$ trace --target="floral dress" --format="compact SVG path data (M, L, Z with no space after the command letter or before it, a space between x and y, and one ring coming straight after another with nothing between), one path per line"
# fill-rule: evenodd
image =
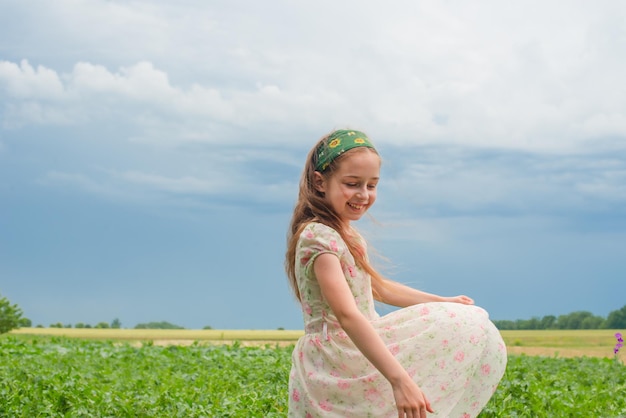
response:
M320 417L398 417L391 385L359 350L341 327L322 295L313 270L313 263L316 257L324 253L336 254L359 309L370 321L391 352L404 367L428 398L435 412L428 417L475 417L491 397L504 373L506 365L506 348L498 331L488 317L486 311L479 307L454 303L424 303L397 310L381 317L375 310L369 275L357 267L345 243L335 230L325 225L313 222L307 225L299 238L296 251L296 271L304 321L305 335L301 337L294 348L289 383L289 417L307 418Z

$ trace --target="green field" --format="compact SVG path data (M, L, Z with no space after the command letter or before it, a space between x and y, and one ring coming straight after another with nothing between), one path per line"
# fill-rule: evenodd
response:
M292 345L301 331L131 330L68 329L37 329L20 329L0 338L0 417L286 417L287 385ZM626 417L626 369L623 362L613 357L614 331L532 331L503 332L506 343L518 349L601 350L605 355L594 357L533 356L510 354L506 373L497 391L480 417Z

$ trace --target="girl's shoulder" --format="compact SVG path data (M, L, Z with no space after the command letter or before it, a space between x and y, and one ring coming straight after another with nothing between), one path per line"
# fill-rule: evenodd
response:
M315 221L312 221L304 226L299 238L312 238L319 237L329 239L334 239L343 242L344 240L341 234L333 228L323 223ZM367 246L366 240L364 238L354 227L350 227L347 233L350 238L356 240L361 245L365 247Z
M301 263L304 259L306 265L310 265L320 254L329 253L334 254L341 259L349 254L349 249L342 237L334 228L322 223L313 221L308 223L303 229L299 237L296 250L300 257Z
M311 221L302 229L301 237L311 238L316 237L321 237L336 238L341 239L340 234L333 228L325 224L315 221Z

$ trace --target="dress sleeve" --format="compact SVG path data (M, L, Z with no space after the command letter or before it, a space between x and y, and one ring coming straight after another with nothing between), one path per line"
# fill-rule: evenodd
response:
M316 258L320 255L326 253L333 253L341 260L346 250L346 245L337 231L330 227L320 223L310 223L304 229L299 237L298 254L300 265L304 270L305 275L310 277L312 273L312 267Z

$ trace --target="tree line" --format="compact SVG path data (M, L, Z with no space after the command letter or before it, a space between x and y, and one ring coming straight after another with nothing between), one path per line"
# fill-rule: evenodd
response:
M499 330L567 330L590 329L626 329L626 305L620 309L611 311L606 318L594 315L590 312L586 311L577 311L567 314L558 316L548 315L541 317L534 317L530 319L506 320L494 320L493 322Z
M104 322L100 322L93 326L87 323L80 322L73 325L71 324L63 324L59 322L48 325L51 328L85 328L108 329L119 329L123 327L120 320L116 318L110 323ZM135 329L184 329L186 328L166 321L152 321L154 322L140 323L132 327ZM212 329L212 326L207 325L202 329ZM43 328L43 325L37 325L36 328Z
M626 304L620 309L610 312L606 318L594 315L587 311L578 311L559 316L549 315L529 319L507 320L493 320L494 323L499 330L566 330L589 329L626 329ZM32 326L32 322L27 318L23 317L23 312L16 304L12 304L8 299L0 295L0 334L4 333L16 328ZM94 325L79 322L72 326L72 324L53 323L48 327L55 328L122 328L121 320L115 318L111 323L105 322L100 322ZM135 329L183 329L185 328L165 321L136 324ZM202 329L213 329L208 324ZM42 324L35 327L43 328Z
M0 334L8 332L13 329L29 327L33 326L31 320L23 316L23 312L17 304L12 304L7 298L0 295ZM116 317L112 322L100 322L92 326L87 323L79 322L75 324L64 324L60 322L50 324L49 328L80 328L117 329L122 328L122 322ZM184 327L165 321L138 323L133 329L185 329ZM44 325L37 324L35 328L44 328ZM208 324L202 329L213 329Z

